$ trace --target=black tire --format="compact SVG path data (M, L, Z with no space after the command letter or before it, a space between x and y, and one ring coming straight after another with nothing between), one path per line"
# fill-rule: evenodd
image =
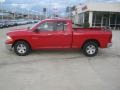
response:
M96 55L98 52L98 44L97 43L93 41L88 41L90 42L85 43L82 49L84 55L89 56L87 57L91 57L96 56Z
M29 54L31 50L31 49L28 43L24 41L18 41L14 44L13 48L14 46L14 51L17 55L21 56L25 56ZM22 48L20 52L20 50L21 46Z

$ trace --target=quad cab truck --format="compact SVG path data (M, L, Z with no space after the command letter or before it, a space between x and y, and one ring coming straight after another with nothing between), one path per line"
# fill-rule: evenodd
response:
M112 46L112 34L111 30L103 28L73 28L72 26L72 22L71 20L63 19L46 19L42 21L41 21L35 25L30 28L24 29L20 29L12 30L7 33L7 39L5 42L6 45L9 50L14 50L15 53L20 56L24 56L29 54L32 50L37 50L56 49L54 50L63 49L80 49L83 53L85 55L90 57L95 56L98 52L99 48L107 48Z

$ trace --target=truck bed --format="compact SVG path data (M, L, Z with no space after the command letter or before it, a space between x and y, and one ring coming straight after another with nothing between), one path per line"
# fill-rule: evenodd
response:
M73 28L74 31L108 31L108 29L102 28Z
M73 29L72 27L72 29L76 31L82 31L80 30L85 31L101 31L99 30L106 31L110 31L110 29L105 27L101 27L103 28L99 27L87 28L85 28L75 24L72 24Z

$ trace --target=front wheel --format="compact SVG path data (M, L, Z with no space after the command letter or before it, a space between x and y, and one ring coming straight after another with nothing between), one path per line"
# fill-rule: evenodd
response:
M24 41L19 41L15 43L13 47L14 47L14 51L17 55L22 56L28 55L29 54L31 49L30 48L29 44Z
M83 47L83 54L90 57L95 56L98 52L98 45L94 42L87 42Z

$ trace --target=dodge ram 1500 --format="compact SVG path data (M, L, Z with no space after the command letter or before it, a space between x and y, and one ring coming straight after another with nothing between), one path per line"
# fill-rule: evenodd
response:
M15 53L20 56L24 56L29 54L32 50L50 49L81 49L84 55L85 54L87 56L94 56L98 53L98 49L101 48L106 48L111 46L112 44L112 32L109 30L101 28L73 28L72 26L72 22L71 20L63 19L47 19L42 21L41 21L32 27L31 28L23 29L18 29L10 31L7 34L7 39L5 43L8 49L10 50L14 50Z

